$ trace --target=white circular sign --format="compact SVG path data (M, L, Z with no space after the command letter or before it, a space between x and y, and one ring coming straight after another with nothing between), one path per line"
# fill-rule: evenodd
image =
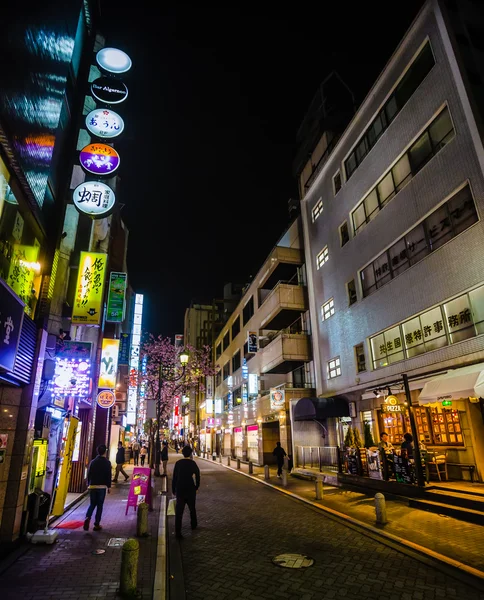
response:
M106 71L116 74L121 74L129 71L132 65L132 62L129 56L121 50L108 47L109 48L104 48L97 53L96 58L98 65Z
M115 203L115 193L109 186L101 182L91 181L87 181L77 186L73 193L73 200L76 207L80 212L88 215L95 219L98 218L103 218L107 216L113 208Z
M124 122L120 115L113 111L103 108L102 108L91 111L86 117L86 126L89 131L96 136L101 138L108 139L116 137L122 133L124 129Z

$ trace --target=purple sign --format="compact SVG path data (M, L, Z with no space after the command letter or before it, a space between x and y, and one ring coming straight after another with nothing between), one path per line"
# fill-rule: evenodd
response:
M99 143L93 143L84 147L80 153L80 162L82 167L87 171L95 175L111 175L118 169L120 162L120 157L116 150L107 144Z
M0 367L10 371L14 369L21 329L22 328L24 312L24 304L11 290L1 278L0 280Z

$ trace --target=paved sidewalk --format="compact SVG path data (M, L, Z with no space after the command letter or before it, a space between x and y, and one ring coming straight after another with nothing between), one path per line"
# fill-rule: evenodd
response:
M403 498L394 497L390 499L386 497L386 502L388 521L386 525L377 527L383 531L419 545L476 569L484 572L484 527L448 517L409 507ZM327 507L368 525L375 526L375 509L374 494L354 491L324 484L323 500L315 501L315 489L314 482L289 475L287 488L282 486L282 480L276 477L276 468L271 467L269 483L275 487L284 489L313 502L315 506ZM253 476L264 481L264 468L253 466ZM240 470L247 474L249 465L242 463ZM235 467L235 461L231 461L232 466Z
M102 532L92 531L93 519L89 533L81 528L75 529L58 529L59 534L57 542L52 546L25 544L25 553L4 571L0 562L0 600L95 600L113 599L118 597L121 556L121 547L108 547L108 541L112 538L125 538L136 537L137 516L132 506L125 517L127 499L130 482L114 484L105 502L102 520ZM138 575L139 599L151 600L155 569L157 536L160 502L156 489L161 487L161 479L156 478L153 511L149 513L148 524L149 537L138 540L140 544L140 555ZM62 522L84 520L89 501L88 496L50 526L54 527ZM131 477L133 466L129 465L124 467ZM92 553L99 548L106 551L98 556Z

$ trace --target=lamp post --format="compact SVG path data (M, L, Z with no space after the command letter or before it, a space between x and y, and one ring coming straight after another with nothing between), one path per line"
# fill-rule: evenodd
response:
M158 390L157 413L157 428L156 441L155 464L154 476L161 476L160 471L161 441L160 443L161 399L161 395L163 384L166 382L174 383L182 379L185 375L186 367L189 360L189 351L183 350L179 355L180 364L182 368L182 372L178 375L176 375L175 367L165 367L162 362L160 362L159 375Z

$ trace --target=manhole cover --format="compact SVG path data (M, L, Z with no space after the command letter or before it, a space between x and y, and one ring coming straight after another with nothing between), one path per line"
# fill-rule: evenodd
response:
M272 562L280 567L297 569L310 567L314 564L314 560L306 555L298 554L292 554L288 553L279 555L273 558Z
M127 538L110 538L107 544L108 547L122 547L127 540Z
M97 549L91 552L93 553L91 554L96 555L100 555L105 553L105 550L103 549Z

